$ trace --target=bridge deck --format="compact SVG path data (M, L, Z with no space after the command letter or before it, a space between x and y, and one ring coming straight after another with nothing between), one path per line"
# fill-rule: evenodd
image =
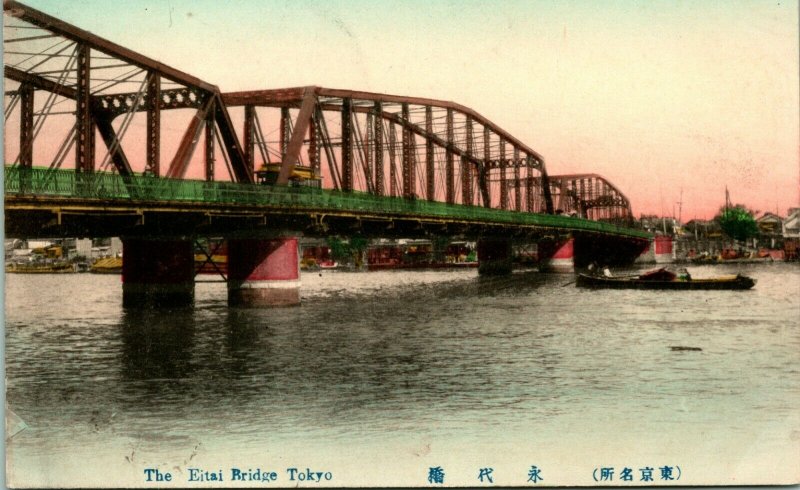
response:
M412 218L443 223L465 223L548 229L566 232L583 232L639 239L651 237L647 233L606 223L565 216L510 211L474 206L454 205L433 201L378 196L361 192L345 192L306 187L293 187L133 176L125 177L112 173L77 174L70 170L50 170L38 167L27 169L16 167L5 167L6 211L17 208L46 210L78 203L86 211L102 212L112 207L119 209L141 207L168 207L172 211L192 212L199 208L234 210L256 210L262 212L283 212L290 210L295 213L407 218Z

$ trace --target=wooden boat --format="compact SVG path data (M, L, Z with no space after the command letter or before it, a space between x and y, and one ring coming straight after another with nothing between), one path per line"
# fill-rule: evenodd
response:
M576 280L576 287L627 289L691 290L745 290L753 287L757 281L749 277L737 274L705 279L693 279L687 274L681 277L665 269L659 269L639 275L620 277L596 275L579 274Z
M331 260L323 260L318 263L319 268L324 269L335 269L339 267L339 266L338 262Z
M120 274L122 271L122 258L118 257L108 257L104 258L100 258L93 263L90 269L90 273L101 274Z
M6 273L43 274L66 273L72 273L76 272L76 268L71 263L65 262L43 263L18 263L12 262L6 264L5 269Z

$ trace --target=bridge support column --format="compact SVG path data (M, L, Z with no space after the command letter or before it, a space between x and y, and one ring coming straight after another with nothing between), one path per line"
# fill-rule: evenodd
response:
M478 272L482 275L497 275L510 274L512 269L512 245L510 239L498 238L482 238L477 241L477 249L479 265Z
M649 246L643 249L636 259L637 263L651 264L652 263L662 264L674 262L674 245L672 237L659 235L650 239Z
M192 241L179 238L123 238L123 261L122 274L124 307L179 306L192 305L194 298L194 258Z
M228 243L228 302L230 306L261 307L290 306L300 304L299 288L300 282L298 243L297 238L253 239L230 239Z
M653 245L654 249L655 262L659 264L664 263L670 263L674 262L674 258L673 240L671 236L667 236L659 235L660 236L655 236Z
M550 272L566 273L570 273L574 272L575 264L574 258L575 254L575 242L574 238L565 239L552 241L551 240L540 242L537 247L539 259L540 269Z

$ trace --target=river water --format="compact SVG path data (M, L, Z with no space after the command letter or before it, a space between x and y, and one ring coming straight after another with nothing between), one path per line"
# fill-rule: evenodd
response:
M197 284L194 308L168 311L123 310L120 277L83 274L53 275L6 275L6 357L8 405L29 427L6 442L10 482L25 486L150 486L143 471L149 468L171 473L173 486L206 485L187 481L190 468L222 472L224 486L247 485L230 481L231 467L276 472L278 485L318 485L297 479L307 468L332 477L319 485L428 485L430 467L443 468L445 485L480 485L479 470L491 467L494 485L529 485L532 465L540 471L537 485L593 485L602 468L614 468L609 484L789 483L800 480L800 268L795 264L692 268L695 278L740 271L759 280L754 290L742 292L588 291L573 287L570 276L519 271L507 277L483 278L474 270L303 273L301 307L265 310L227 308L224 283ZM654 467L653 482L642 481L642 468ZM673 468L673 480L662 480L661 467ZM634 472L631 483L620 479L626 467ZM299 468L292 481L289 468Z

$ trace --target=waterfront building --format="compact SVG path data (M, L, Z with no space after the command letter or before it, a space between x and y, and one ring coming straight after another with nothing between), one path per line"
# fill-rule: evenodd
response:
M766 247L771 249L780 248L782 244L782 232L783 218L774 213L766 212L761 216L755 220L759 231L757 242L758 246Z
M782 223L782 233L784 241L784 251L786 260L797 260L800 249L800 208L790 208L787 218Z

